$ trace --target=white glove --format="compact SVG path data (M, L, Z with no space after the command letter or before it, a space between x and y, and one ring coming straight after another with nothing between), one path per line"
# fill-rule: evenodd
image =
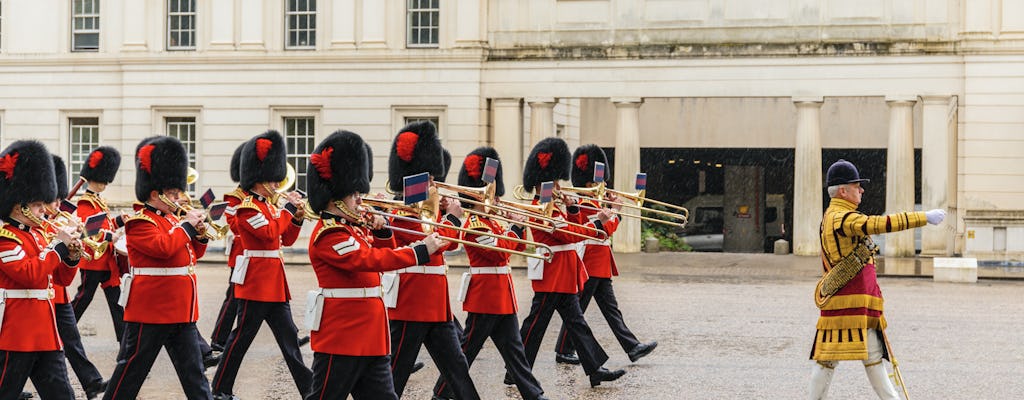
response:
M946 215L945 210L941 209L933 209L925 212L926 218L928 224L937 225L941 223L944 219Z

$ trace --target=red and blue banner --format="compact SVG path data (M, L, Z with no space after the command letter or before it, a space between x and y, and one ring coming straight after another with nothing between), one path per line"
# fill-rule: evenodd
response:
M492 158L486 158L485 165L482 177L482 181L488 184L495 182L498 168L500 161Z
M647 174L645 173L638 173L636 177L635 189L638 190L646 190Z
M430 175L426 172L423 173L404 177L403 180L403 190L404 204L409 205L423 201L427 200Z

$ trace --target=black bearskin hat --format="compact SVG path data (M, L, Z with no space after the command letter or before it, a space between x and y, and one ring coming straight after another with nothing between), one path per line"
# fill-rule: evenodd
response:
M593 182L594 170L595 163L598 162L605 164L605 180L607 181L611 173L611 169L604 151L596 145L591 144L578 147L574 152L572 156L571 179L573 186L580 187L584 187L588 183Z
M106 146L101 146L91 151L86 163L83 164L80 175L87 180L109 184L113 181L121 162L121 157L119 151L112 147Z
M570 160L571 156L565 141L559 138L550 137L542 140L534 146L525 164L523 174L523 186L528 191L532 191L543 182L559 180L568 180L570 176Z
M438 138L435 125L429 121L421 121L411 123L403 128L393 141L389 157L389 189L399 193L403 191L403 177L428 172L436 179L445 175L443 148Z
M247 142L244 142L238 146L234 152L230 160L229 171L231 180L236 183L240 182L241 178L240 173L240 169L241 155L244 148Z
M67 198L69 191L69 186L67 168L62 158L56 155L52 155L52 157L54 168L54 173L56 184L56 196L54 200L58 200Z
M285 179L287 172L287 151L284 139L278 131L270 130L251 139L245 144L240 157L240 185L243 189L250 190L259 182L279 182Z
M137 200L144 203L149 200L150 192L154 190L159 191L171 189L187 190L188 157L186 149L177 138L170 136L155 136L142 140L137 147L135 157L136 176L135 191Z
M450 152L446 149L442 148L443 164L443 171L442 175L433 175L434 180L440 182L445 182L450 170L452 162L452 158Z
M487 185L482 179L487 158L491 158L499 161L495 179L495 194L500 197L504 195L503 173L498 154L494 148L490 147L479 147L467 155L459 172L458 179L458 185L470 187L483 187Z
M310 207L318 213L326 209L331 200L340 200L349 195L357 192L364 193L369 193L369 179L370 175L367 148L364 141L357 133L340 130L333 133L318 145L310 156L307 169L308 173L308 194Z
M367 182L372 182L373 177L374 173L373 164L373 152L371 146L367 143L364 142L365 149L367 157L367 170L369 177L369 181Z
M9 215L13 208L20 204L26 204L38 201L51 202L57 197L56 181L54 177L54 161L49 152L41 142L33 140L19 140L9 145L0 155L0 214Z

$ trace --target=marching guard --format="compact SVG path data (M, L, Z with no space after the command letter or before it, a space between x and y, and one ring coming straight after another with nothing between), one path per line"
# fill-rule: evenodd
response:
M345 399L351 394L354 399L397 399L391 374L388 314L381 298L380 273L427 263L431 255L448 245L436 233L406 247L394 249L394 238L381 215L368 220L360 213L361 195L369 191L370 157L362 139L354 132L340 131L334 133L317 146L309 160L309 204L312 210L319 213L319 221L313 231L309 245L310 259L320 287L311 293L307 305L306 323L311 330L311 346L314 352L312 389L306 396L306 400Z
M580 293L580 307L584 313L592 299L596 302L613 333L630 360L634 362L652 352L658 342L641 343L625 324L613 290L612 277L619 275L610 244L610 238L619 225L619 218L616 214L601 225L608 234L609 238L602 241L594 240L586 240L582 259L589 277ZM590 187L596 184L594 180L595 166L598 162L607 166L606 174L611 172L607 157L601 148L593 144L578 147L572 156L571 179L575 187ZM556 345L556 363L580 364L573 345L568 336L568 331L563 323ZM602 204L594 200L582 200L579 213L585 219L597 218L598 209L602 208ZM617 199L609 192L610 201L614 203ZM622 205L613 204L612 208L618 211Z
M547 232L532 229L534 240L547 245L555 252L551 261L542 261L539 265L539 276L531 276L532 286L535 293L529 314L524 320L520 332L530 366L534 365L544 334L555 311L559 313L579 354L579 358L592 386L598 386L602 382L616 380L626 373L622 369L611 371L602 366L609 358L595 338L582 313L578 295L587 280L587 272L576 250L579 238L561 231ZM546 138L534 146L526 162L523 174L524 189L539 192L543 182L554 181L554 188L558 189L558 181L569 179L571 155L565 142L558 138ZM582 228L570 225L562 229L593 236L597 230L603 230L603 225L615 215L614 211L606 209L599 212L588 223L591 229ZM551 217L572 220L579 220L579 207L572 205L570 199L564 197L563 201L567 206L564 212L556 207ZM540 201L535 196L534 205Z
M223 351L237 315L237 306L234 295L234 285L231 281L231 274L229 274L225 297L217 317L211 337L210 345L213 351ZM230 242L230 249L228 253L227 265L232 272L237 258L243 254L244 246L235 222L235 217L238 206L249 194L238 185L233 191L223 194L223 200L228 203L224 215L225 220L234 237ZM240 182L240 157L246 142L242 142L234 152L230 160L229 171L231 180L236 184Z
M82 244L69 226L55 228L51 238L43 229L45 206L56 199L57 195L53 158L39 141L15 141L0 154L0 210L3 216L3 224L0 228L0 400L18 399L29 378L43 399L73 399L75 395L69 381L53 300L55 295L55 284L66 286L73 281L79 259L83 253Z
M411 373L421 346L425 346L438 369L451 386L456 398L467 400L480 399L468 371L468 365L459 343L459 336L452 316L444 256L441 252L432 254L428 262L398 270L396 274L384 274L385 301L389 308L391 340L396 346L392 351L392 370L396 393L401 396ZM442 179L446 171L444 152L432 121L413 122L403 128L394 140L389 157L389 188L400 194L403 189L403 177L426 172L436 179ZM439 206L448 212L441 220L453 226L461 226L461 208L456 200ZM395 232L396 245L403 246L422 240L423 235ZM421 223L395 220L391 223L396 227L418 231L424 230ZM442 228L437 230L443 236L456 236ZM441 250L455 250L456 243Z
M182 222L175 215L180 209L178 201L187 187L188 156L184 147L175 137L158 136L145 139L137 146L134 160L136 168L135 194L138 201L143 203L140 209L125 221L129 262L132 268L122 283L122 303L125 310L125 330L116 366L103 399L135 399L161 348L166 348L187 399L211 399L210 384L205 376L200 346L201 337L196 327L198 316L198 298L195 262L205 254L207 241L202 235L206 228L202 210L187 211Z
M270 328L281 350L299 393L304 396L310 389L312 372L304 363L299 347L297 329L292 316L289 291L280 247L293 245L299 234L304 218L304 206L300 194L291 192L284 195L288 202L282 211L276 205L278 185L287 175L286 147L284 139L277 131L268 131L253 138L245 144L240 157L240 186L250 194L236 207L234 225L245 247L242 257L236 260L231 279L238 308L237 328L230 333L219 365L212 382L216 398L233 398L232 391L242 360L264 321Z
M463 310L468 312L463 333L460 339L467 363L471 365L488 338L493 341L515 382L523 398L527 400L544 400L543 389L531 371L519 332L517 301L509 261L509 253L469 246L465 246L470 268L462 280L470 279L468 285L462 284ZM487 185L482 179L487 158L501 161L496 150L490 147L482 147L472 151L464 160L458 176L458 185L466 187L483 187ZM521 239L525 239L525 226L517 224L506 227L493 219L478 215L470 215L463 228ZM520 251L526 249L524 244L477 234L465 233L464 239L495 247ZM453 399L452 387L440 376L434 388L435 398ZM498 198L504 194L503 172L499 162L495 176L495 194ZM474 210L485 212L484 205L468 205ZM509 214L512 219L526 219L521 214Z
M115 331L116 340L120 341L124 330L123 308L117 304L120 293L119 269L114 258L113 246L118 238L113 232L111 217L103 222L102 231L107 234L100 240L107 241L111 250L99 256L94 256L92 260L83 260L80 266L80 283L72 303L76 319L79 321L92 300L98 286L102 288ZM78 199L76 212L82 221L96 214L111 211L106 202L100 195L114 179L121 162L120 153L112 147L102 146L91 151L80 172L80 177L86 180L86 193Z
M826 175L826 186L831 200L820 225L823 277L815 289L815 300L820 312L810 358L814 361L810 389L810 399L826 399L835 368L840 360L862 360L871 385L880 399L900 399L881 360L892 358L884 332L887 324L883 314L883 298L877 279L874 258L876 248L869 235L893 232L920 227L929 224L938 225L945 217L945 210L936 209L925 212L905 212L880 216L867 216L857 211L864 191L862 184L869 180L860 178L858 169L847 160L840 160L830 165Z

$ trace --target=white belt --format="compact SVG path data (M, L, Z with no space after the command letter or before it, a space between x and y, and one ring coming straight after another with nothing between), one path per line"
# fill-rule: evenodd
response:
M12 298L27 299L46 300L51 299L54 295L52 290L48 289L0 289L3 294L3 298Z
M447 265L435 266L424 266L418 265L409 267L395 271L395 272L400 274L405 273L430 274L446 275Z
M610 242L607 240L601 241L590 239L588 239L584 241L585 246L586 245L591 245L606 246L610 246Z
M243 255L247 257L254 258L281 258L282 256L280 250L244 250Z
M373 286L375 287L353 288L321 288L320 291L324 298L366 298L381 297L382 292L380 286Z
M551 250L552 252L571 251L576 251L578 247L577 248L577 243L572 243L574 244L559 245L553 246L548 246Z
M194 270L194 266L182 266L184 267L160 268L142 268L136 267L131 269L134 275L149 276L186 276L191 274Z
M481 274L507 274L510 272L510 268L507 266L496 266L492 267L470 267L470 274L474 275Z

